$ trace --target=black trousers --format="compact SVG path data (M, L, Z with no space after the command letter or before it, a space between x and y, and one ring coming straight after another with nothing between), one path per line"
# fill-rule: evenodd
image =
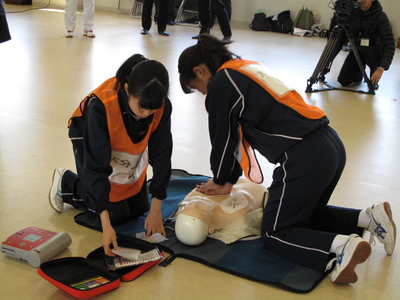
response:
M175 0L169 0L168 12L167 21L175 21L176 17L176 13ZM155 6L155 12L154 19L158 24L159 10L160 4L159 6L160 0L155 0L154 4Z
M351 49L348 55L345 60L338 77L338 82L343 86L347 86L353 83L362 81L363 77L359 66L354 53ZM382 53L380 47L376 46L367 47L359 46L357 48L364 70L366 65L370 68L370 78L378 67L382 57Z
M3 5L3 1L1 1L0 6L0 43L10 40L11 38L7 21L5 11Z
M301 265L321 271L324 271L331 256L330 248L334 239L337 234L348 234L360 232L357 226L360 210L330 206L327 204L339 180L345 165L346 156L344 147L340 139L334 130L328 126L325 126L306 137L286 152L281 159L279 167L274 170L272 183L270 187L268 200L264 210L261 231L263 241L268 249Z
M224 37L231 37L232 35L229 18L225 7L222 0L199 0L198 5L199 15L199 19L202 26L201 31L200 29L200 34L205 33L210 33L210 29L212 25L211 22L211 2L213 5L213 11L216 16L222 33Z
M110 202L109 207L111 222L114 225L121 224L138 217L142 215L150 209L148 198L147 187L145 183L140 192L137 194L124 200L117 202ZM64 173L62 180L62 197L64 202L69 204L78 209L89 211L96 215L97 207L97 202L87 197L83 184L78 175L69 170Z
M158 28L158 32L161 32L166 30L167 23L168 19L169 1L174 1L172 0L159 0L158 17L157 24ZM150 30L152 23L152 17L151 19L152 14L153 6L155 0L144 0L142 12L142 25L143 29Z
M223 3L227 12L229 21L231 20L232 11L232 7L231 0L222 0ZM215 21L216 17L215 12L217 8L218 3L216 2L212 2L211 9L211 24L213 25Z

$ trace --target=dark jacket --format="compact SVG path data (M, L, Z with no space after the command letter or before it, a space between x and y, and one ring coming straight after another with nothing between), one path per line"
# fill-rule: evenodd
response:
M381 4L378 0L375 0L369 10L364 12L360 8L355 11L348 24L348 29L354 39L355 44L359 46L362 38L366 38L369 39L369 46L375 46L379 47L382 54L382 57L379 66L381 66L388 70L392 62L395 51L395 41L389 20ZM337 17L334 14L330 28L332 29L336 22ZM345 36L343 36L343 43L345 40ZM341 47L337 50L339 51Z
M242 170L236 158L238 146L240 142L240 135L238 131L239 123L243 131L243 137L249 142L251 146L272 163L276 164L280 161L284 152L300 141L306 136L330 122L323 112L320 117L312 119L306 117L297 112L294 103L286 104L279 101L269 92L251 78L230 66L215 73L208 86L208 91L205 104L209 117L209 130L212 147L210 159L214 182L221 185L229 182L234 184L241 175ZM296 101L305 103L299 94ZM274 84L274 78L269 83ZM309 110L313 110L310 105Z

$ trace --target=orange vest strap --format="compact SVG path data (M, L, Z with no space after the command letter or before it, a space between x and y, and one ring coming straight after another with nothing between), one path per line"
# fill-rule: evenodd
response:
M263 175L258 161L254 150L251 146L246 139L243 138L242 128L239 126L241 141L240 150L239 148L240 155L239 162L241 166L245 176L251 181L257 183L263 183Z

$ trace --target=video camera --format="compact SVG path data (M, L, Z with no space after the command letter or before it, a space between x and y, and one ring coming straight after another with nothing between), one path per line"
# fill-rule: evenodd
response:
M338 0L333 3L334 7L333 8L337 17L338 26L339 25L348 25L349 22L354 12L355 11L359 8L361 3L356 1L357 0Z

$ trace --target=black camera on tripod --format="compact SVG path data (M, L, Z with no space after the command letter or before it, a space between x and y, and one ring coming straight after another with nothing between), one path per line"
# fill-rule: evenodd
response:
M359 8L361 3L354 0L338 0L333 3L334 7L333 8L337 17L337 22L339 26L343 26L348 25L351 19L354 12Z

